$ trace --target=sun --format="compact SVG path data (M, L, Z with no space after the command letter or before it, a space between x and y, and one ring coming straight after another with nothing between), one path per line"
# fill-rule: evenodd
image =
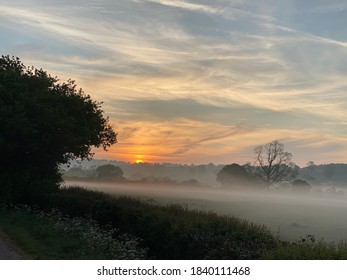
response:
M135 156L136 160L135 158L135 163L139 164L140 163L144 163L143 159L143 155L141 155L139 154Z

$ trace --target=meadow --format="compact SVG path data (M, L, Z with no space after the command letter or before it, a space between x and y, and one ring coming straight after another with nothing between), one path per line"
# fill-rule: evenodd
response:
M192 210L211 211L220 215L231 215L259 224L263 224L269 228L273 234L287 241L295 241L307 235L313 235L318 239L323 239L329 242L338 242L347 238L347 200L343 197L337 197L325 195L302 194L298 195L288 193L284 194L276 192L232 192L214 188L182 187L176 186L152 184L102 182L75 181L71 182L67 181L66 184L76 184L91 189L118 195L126 195L143 199L163 205L174 203L182 205Z
M37 201L36 206L14 205L1 205L0 210L0 227L6 233L26 252L34 259L245 259L347 259L347 245L345 241L331 242L318 238L310 232L291 241L269 227L255 220L245 219L239 215L268 218L265 214L272 216L280 215L274 205L283 205L279 198L264 195L217 192L213 189L177 187L178 188L148 185L103 183L99 185L94 182L79 182L84 188L77 186L75 181L73 186L66 186L44 198L41 202ZM308 205L307 200L301 202L293 198L298 204L292 205L293 201L287 200L288 204L287 209L297 209ZM286 213L288 222L293 222L289 218L294 213ZM314 202L315 208L321 206ZM295 221L299 225L298 216ZM331 205L338 205L331 201Z

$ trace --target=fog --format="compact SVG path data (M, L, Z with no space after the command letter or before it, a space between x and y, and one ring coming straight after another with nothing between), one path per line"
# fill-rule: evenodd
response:
M76 181L71 182L65 181L67 186L79 185L91 189L102 191L113 194L137 197L152 203L167 204L175 203L186 206L190 209L196 209L206 211L211 211L221 214L231 215L248 220L252 222L265 225L277 236L284 240L296 240L308 234L312 234L318 239L323 238L327 241L339 241L347 238L347 201L345 197L330 197L326 195L318 196L310 194L292 195L294 194L282 194L274 192L254 193L256 192L234 192L213 188L205 188L181 186L172 186L153 184L155 185L135 183L119 183Z

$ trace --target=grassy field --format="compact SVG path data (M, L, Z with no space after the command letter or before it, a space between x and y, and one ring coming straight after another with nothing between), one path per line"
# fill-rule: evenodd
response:
M347 238L347 199L343 197L320 196L306 195L286 195L275 193L254 192L242 193L224 191L219 189L169 186L148 184L136 184L130 183L126 184L91 182L84 182L71 182L72 185L77 183L90 189L102 191L112 194L119 195L125 195L133 197L137 197L165 205L174 203L183 205L189 209L205 211L212 211L220 215L233 215L257 224L264 224L275 235L286 241L295 241L307 235L313 235L318 239L324 238L324 240L337 243L341 240Z
M322 240L316 240L314 236L306 236L295 242L283 241L273 234L267 227L228 215L218 215L212 212L190 209L186 206L178 205L159 205L152 200L129 197L120 197L76 187L62 188L60 192L49 197L45 204L35 208L25 206L15 207L2 206L0 213L0 228L14 239L20 247L35 259L347 259L347 247L345 242L329 243Z

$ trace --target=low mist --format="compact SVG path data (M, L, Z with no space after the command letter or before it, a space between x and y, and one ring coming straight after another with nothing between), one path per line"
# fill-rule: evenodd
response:
M81 186L91 189L106 192L111 194L137 197L152 203L165 204L179 204L195 210L210 211L224 215L232 215L239 218L246 219L252 222L265 225L277 236L284 240L295 241L307 235L313 235L318 239L324 238L325 241L333 241L337 242L342 239L346 239L347 233L347 201L344 196L336 197L324 195L304 194L286 194L275 192L238 192L225 190L217 188L204 188L193 186L162 185L158 184L122 182L124 183L106 182L99 182L77 181L65 181L65 186Z

